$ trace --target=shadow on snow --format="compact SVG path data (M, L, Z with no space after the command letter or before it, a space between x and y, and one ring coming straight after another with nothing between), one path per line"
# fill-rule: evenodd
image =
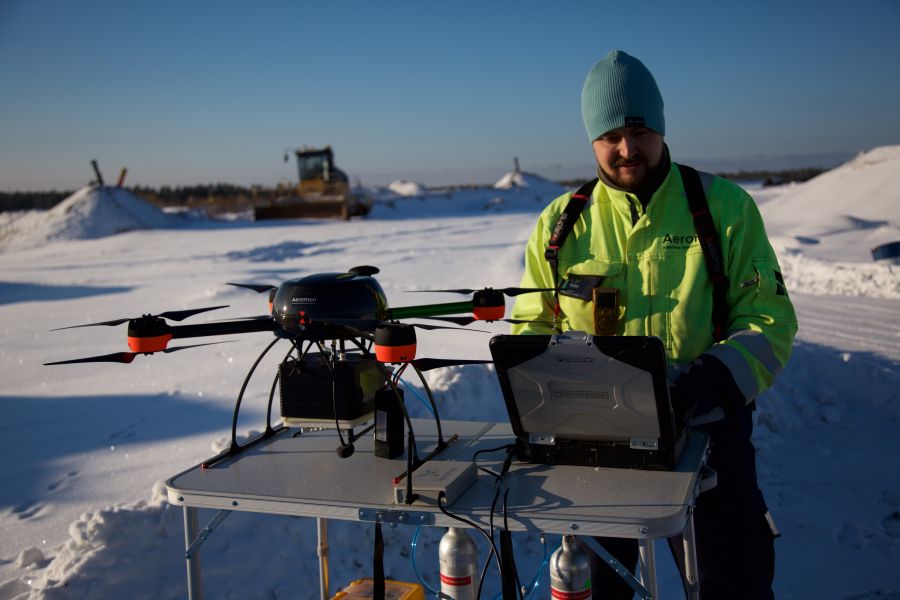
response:
M133 288L120 286L114 287L103 287L76 285L70 286L56 286L28 283L0 282L0 305L34 301L67 300L109 294L129 292Z
M5 481L13 483L0 488L0 508L16 505L33 498L40 498L55 490L53 478L59 479L59 461L69 456L100 450L127 452L130 445L158 443L163 440L172 440L197 434L219 435L229 427L231 422L231 405L220 407L193 401L178 395L159 394L155 395L41 397L0 396L0 448L5 456L15 458L2 469Z

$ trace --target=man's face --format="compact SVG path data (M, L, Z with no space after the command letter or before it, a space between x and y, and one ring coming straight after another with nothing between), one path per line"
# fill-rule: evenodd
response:
M599 166L610 182L622 189L629 191L638 191L651 172L659 166L664 154L664 139L662 135L645 127L623 127L608 132L593 142L592 146Z

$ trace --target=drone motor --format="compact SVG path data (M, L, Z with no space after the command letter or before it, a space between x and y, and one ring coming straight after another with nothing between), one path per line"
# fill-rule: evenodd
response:
M376 327L374 337L374 344L376 359L383 363L400 363L412 361L415 357L416 349L416 338L415 329L412 325L396 323L386 323Z
M491 289L475 291L473 298L473 303L472 314L478 320L490 321L503 320L505 313L505 302L503 292Z

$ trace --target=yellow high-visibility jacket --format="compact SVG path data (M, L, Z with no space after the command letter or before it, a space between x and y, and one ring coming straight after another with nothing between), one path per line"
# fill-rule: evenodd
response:
M558 283L564 287L582 276L597 276L589 282L621 290L617 335L650 335L662 338L671 364L687 364L703 353L714 355L727 366L748 403L770 386L789 358L797 328L797 319L782 278L781 271L754 200L742 189L726 179L700 173L718 235L729 281L727 339L716 343L713 336L712 309L713 289L677 165L671 162L670 172L648 203L646 213L634 195L598 182L589 202L559 251ZM522 287L554 288L554 278L544 254L551 233L572 194L566 194L554 200L542 213L526 247ZM594 332L593 302L565 295L565 289L560 295L561 329ZM555 303L553 292L519 294L511 315L515 319L552 320ZM513 324L513 334L552 334L553 326L546 323Z

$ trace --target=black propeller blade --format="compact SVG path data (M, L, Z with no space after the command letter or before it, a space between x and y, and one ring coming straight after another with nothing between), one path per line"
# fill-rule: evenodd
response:
M55 365L98 362L108 362L130 364L136 356L145 353L127 352L120 352L110 354L70 360L44 363L44 366L50 366ZM214 342L209 343L189 345L170 348L160 351L163 353L170 353L186 349L229 342Z
M384 321L376 319L353 319L331 318L324 319L313 319L312 323L330 324L339 325L369 333L373 332L377 327L394 324L389 321ZM449 329L453 330L456 329L467 331L478 331L486 333L491 333L487 331L471 329L414 323L401 323L426 330Z
M493 361L485 360L462 360L446 359L422 358L420 359L415 359L411 362L419 371L426 371L439 368L461 365L474 364L492 364Z
M270 315L254 315L256 316L238 317L225 319L221 319L212 321L213 322L223 322L254 321L270 321L274 318Z
M453 330L474 331L486 333L491 333L485 330L470 329L466 329L459 327L452 327L433 325L421 324L415 323L411 323L412 326L427 330L448 329Z
M159 317L175 321L181 321L189 317L200 313L228 307L225 305L221 306L207 307L202 308L163 312L158 315L151 315L151 317ZM98 326L116 326L141 317L135 317L133 318L125 318L101 322L58 328L50 331L55 331L67 329Z
M535 323L541 323L552 324L554 321L544 320L512 319L508 318L496 319L490 321L483 319L477 319L474 317L469 317L465 316L457 317L447 316L449 317L421 317L430 320L437 320L449 322L464 326L465 326L478 321L485 322L501 321L514 324Z
M527 288L509 287L507 288L484 288L479 290L473 289L454 289L432 290L411 290L415 292L440 292L444 293L473 294L479 292L499 292L512 297L525 293L538 292L552 292L555 288Z
M249 289L258 293L262 293L277 289L277 287L272 285L262 284L256 284L234 283L228 282L227 285L229 285Z

